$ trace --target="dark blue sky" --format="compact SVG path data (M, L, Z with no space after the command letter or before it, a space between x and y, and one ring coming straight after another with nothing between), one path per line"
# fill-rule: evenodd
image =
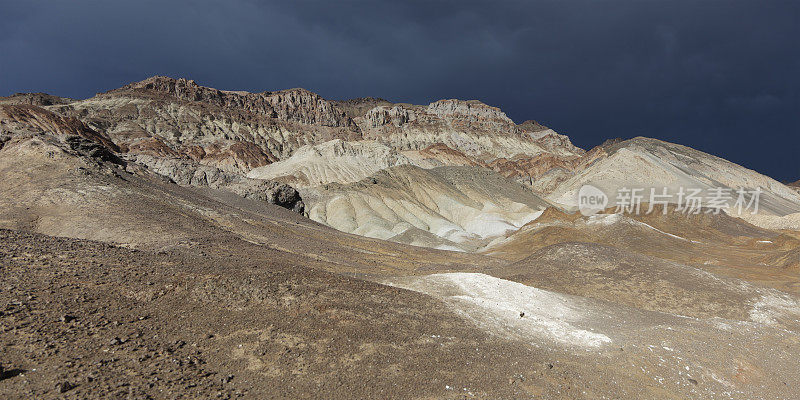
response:
M490 2L380 1L361 2L151 1L0 1L0 94L39 91L81 99L155 74L191 78L206 86L254 91L304 87L332 99L370 96L420 104L443 98L477 99L501 108L517 122L533 118L571 137L576 144L586 149L612 137L648 136L692 146L783 180L800 180L800 1L567 0Z

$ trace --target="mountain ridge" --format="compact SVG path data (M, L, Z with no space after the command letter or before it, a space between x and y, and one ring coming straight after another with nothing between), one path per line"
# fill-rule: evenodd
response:
M800 211L800 194L769 178L712 155L678 145L642 137L625 140L609 140L587 151L572 145L570 139L531 119L517 124L500 109L475 100L443 99L424 105L397 103L374 97L332 101L308 90L300 88L255 93L206 87L190 79L155 76L79 101L41 94L17 95L0 99L6 107L36 107L22 104L39 103L42 110L81 125L85 136L95 132L116 153L182 185L221 188L243 195L275 200L272 194L263 196L264 180L273 180L308 193L320 191L314 188L334 183L354 184L387 168L410 164L425 169L452 166L469 166L491 170L512 181L526 185L533 193L565 208L574 208L576 188L592 182L612 193L616 187L658 182L671 188L677 182L703 187L719 184L728 187L765 187L763 211L779 218L748 219L754 223L792 228L795 224L789 215ZM305 204L297 210L313 210L314 204Z

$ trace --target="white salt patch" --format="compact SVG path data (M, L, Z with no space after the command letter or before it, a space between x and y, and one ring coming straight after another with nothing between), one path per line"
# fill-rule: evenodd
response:
M466 252L465 250L454 246L443 244L444 245L439 245L435 247L435 249L451 251L462 252Z
M623 219L621 214L597 214L589 217L585 224L590 225L611 225L619 222Z
M498 236L502 235L517 228L517 227L511 224L502 216L497 214L482 213L479 214L473 219L464 224L464 229L468 232L484 238Z
M777 292L771 292L761 296L759 300L754 303L749 313L751 320L755 322L770 325L776 324L776 318L790 314L797 316L800 315L800 301L785 294Z
M446 273L415 277L404 277L388 283L391 285L432 295L443 299L478 325L492 333L529 341L532 337L545 338L568 345L591 347L596 347L612 342L608 336L579 328L573 325L591 317L591 311L579 308L574 299L563 295L479 273Z

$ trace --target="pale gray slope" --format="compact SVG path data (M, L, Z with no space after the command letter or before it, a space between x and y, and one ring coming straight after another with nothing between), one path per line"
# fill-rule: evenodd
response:
M246 175L251 178L264 179L278 179L298 187L311 187L335 182L342 183L349 183L356 182L383 169L397 165L407 164L412 162L389 146L373 141L353 141L349 142L337 139L316 145L307 145L297 150L290 158L253 169Z
M305 189L302 194L309 207L309 218L346 232L422 246L450 249L472 250L496 237L513 230L536 218L548 204L521 185L490 171L477 167L442 167L426 170L408 164L387 169L359 182L346 185L334 184Z

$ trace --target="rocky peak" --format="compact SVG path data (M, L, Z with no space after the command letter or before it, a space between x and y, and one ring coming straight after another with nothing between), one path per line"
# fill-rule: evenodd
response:
M114 92L124 90L136 89L153 90L169 93L182 98L186 97L185 93L197 91L203 88L193 80L188 80L184 78L177 79L164 76L153 76L142 81L133 83L126 85L119 89L111 91Z
M469 100L467 101L455 99L438 100L432 103L427 107L426 111L441 118L450 119L475 119L483 121L490 120L514 125L512 120L503 112L498 108L490 106L476 100Z
M276 117L275 112L270 104L263 99L246 92L223 91L198 85L194 80L188 80L183 78L177 79L161 76L154 76L140 82L136 82L106 93L108 95L116 95L131 91L159 93L185 101L200 102L228 109L237 109L271 117Z
M305 89L299 88L270 92L252 93L244 91L224 91L198 85L195 81L182 78L178 79L160 76L156 76L131 84L107 93L112 94L128 91L149 91L162 93L186 101L202 102L224 108L250 112L279 120L333 127L345 127L355 129L356 127L351 118L343 111L317 94Z
M254 95L262 97L271 105L275 113L275 117L281 120L294 121L306 124L316 124L333 127L356 127L352 120L345 112L315 93L301 88L295 88L274 92L265 92Z
M387 106L378 106L368 111L364 117L369 123L370 127L379 127L384 125L391 124L398 127L408 122L416 120L416 115L414 111L400 106L395 106L391 107Z
M0 97L0 104L34 105L35 106L45 106L66 104L74 100L68 98L64 98L44 93L17 93L7 97Z

